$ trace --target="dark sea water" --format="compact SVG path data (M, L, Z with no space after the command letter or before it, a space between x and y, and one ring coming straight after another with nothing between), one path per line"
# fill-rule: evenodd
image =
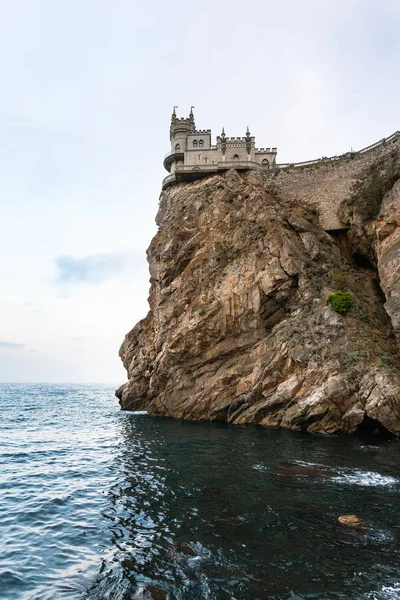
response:
M400 599L400 442L391 440L339 438L252 427L236 427L219 424L193 424L120 411L111 387L95 385L31 385L1 384L0 389L0 600L72 600L85 599L124 600L149 597L143 590L150 589L154 598L247 600L264 599ZM367 524L360 530L350 530L337 523L338 516L354 512Z

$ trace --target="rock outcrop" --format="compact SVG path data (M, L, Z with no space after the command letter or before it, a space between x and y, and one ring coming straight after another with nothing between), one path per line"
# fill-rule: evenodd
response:
M262 173L229 173L174 186L162 193L157 221L159 229L148 250L151 279L150 312L127 335L119 351L130 380L117 391L123 410L144 409L155 415L198 420L216 420L234 423L253 423L332 433L387 432L400 436L400 376L396 338L400 333L400 182L384 197L379 218L362 228L353 226L349 236L344 232L328 234L320 227L317 214L312 208L280 199L270 192ZM342 316L327 304L327 297L332 291L345 289L353 294L353 307ZM357 251L358 239L369 246L370 260L354 260L352 254Z

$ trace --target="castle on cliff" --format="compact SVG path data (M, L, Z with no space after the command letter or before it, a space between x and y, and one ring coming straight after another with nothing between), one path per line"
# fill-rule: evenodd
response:
M354 184L365 176L366 170L400 151L400 130L358 151L352 150L339 155L292 163L276 163L277 148L255 148L255 139L247 129L246 136L239 138L227 138L223 128L221 135L217 136L215 146L211 141L211 130L196 130L192 107L188 118L177 118L174 106L171 121L170 132L171 150L164 159L164 166L169 174L163 181L163 190L176 183L195 180L202 177L231 169L240 171L257 170L262 173L265 187L282 198L295 203L312 204L318 211L321 227L327 231L345 229L349 226L342 223L340 217L340 208L343 202L351 196Z
M175 183L192 180L204 176L233 168L239 170L257 169L267 171L273 168L276 164L277 148L255 148L255 139L250 133L248 127L245 137L227 137L223 127L221 135L217 136L216 145L212 145L211 130L196 130L192 106L188 118L178 118L174 107L171 120L170 132L171 150L164 158L164 167L170 174L163 181L163 189Z

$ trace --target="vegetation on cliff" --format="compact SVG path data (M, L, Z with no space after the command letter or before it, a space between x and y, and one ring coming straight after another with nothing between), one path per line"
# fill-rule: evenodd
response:
M362 222L375 218L378 214L385 194L391 190L396 182L400 177L400 156L399 149L395 147L390 154L378 158L372 165L368 166L354 184L351 195L346 204L348 211L353 213L354 218Z
M353 304L353 296L351 292L341 291L336 291L329 294L327 300L328 304L339 314L344 314L349 311Z

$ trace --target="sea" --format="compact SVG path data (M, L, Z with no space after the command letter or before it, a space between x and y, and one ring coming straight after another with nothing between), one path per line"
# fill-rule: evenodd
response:
M113 600L154 599L293 600L312 599L379 600L400 599L400 443L397 439L338 437L251 426L235 426L219 423L196 423L148 416L145 412L121 412L112 386L93 384L0 384L0 600ZM356 530L339 524L338 517L355 513L364 523Z

